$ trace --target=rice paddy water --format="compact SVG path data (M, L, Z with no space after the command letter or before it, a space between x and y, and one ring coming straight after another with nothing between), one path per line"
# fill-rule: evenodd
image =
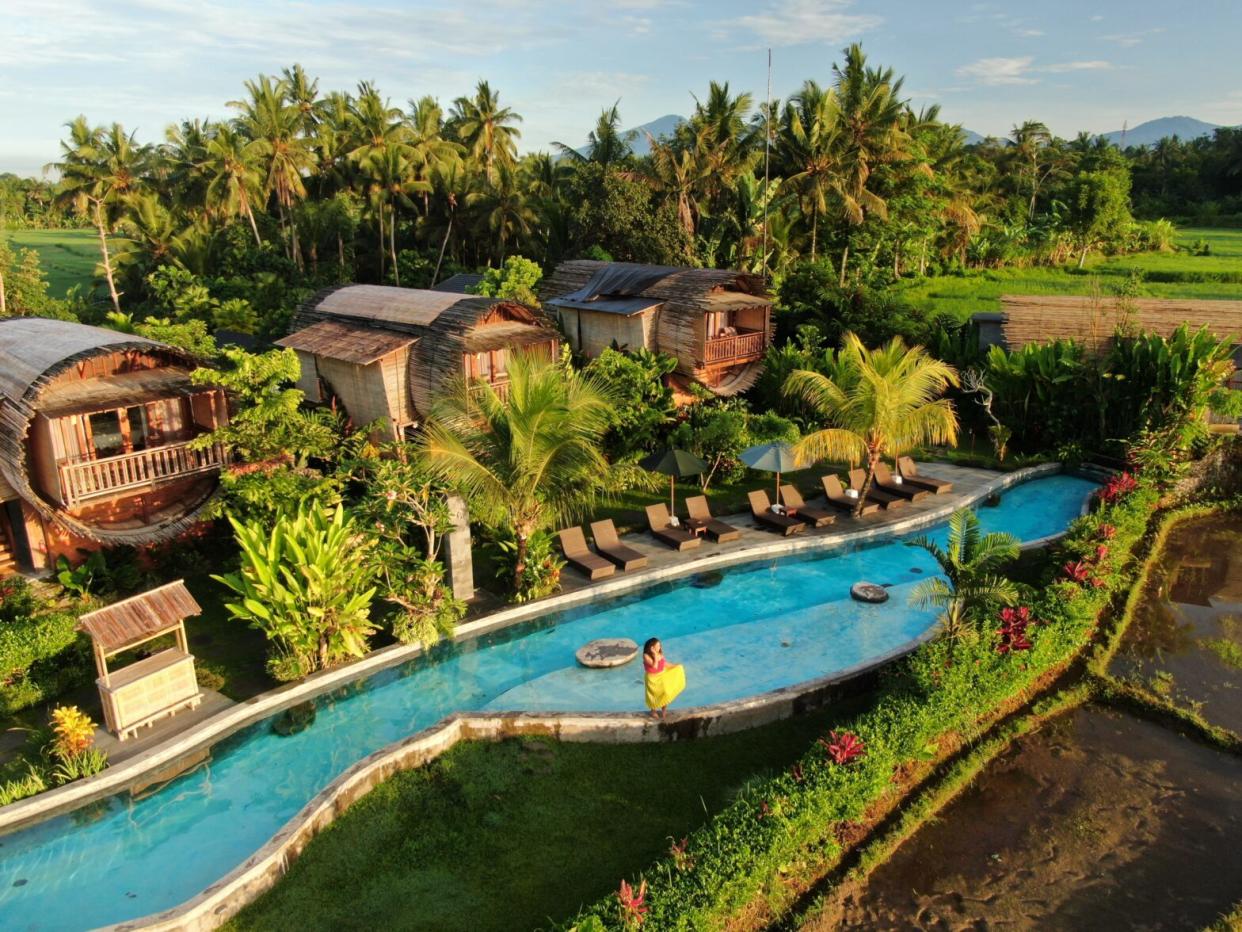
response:
M676 707L705 705L743 698L823 677L881 658L930 631L937 613L909 606L909 591L938 568L925 551L892 538L869 546L758 561L650 587L639 592L445 647L406 665L385 671L316 699L312 724L290 735L275 731L278 715L249 727L214 746L210 763L144 799L119 795L0 838L0 915L4 929L77 929L137 918L175 906L200 892L242 863L339 774L367 754L434 724L451 712L471 710L641 711L643 707L641 663L604 671L579 669L573 652L596 637L661 638L670 661L687 664L688 686ZM998 505L978 509L984 530L1010 532L1026 542L1061 532L1079 513L1093 483L1067 475L1029 481L1004 493ZM891 599L880 606L852 602L849 587L861 578L890 587ZM930 532L943 540L943 525Z

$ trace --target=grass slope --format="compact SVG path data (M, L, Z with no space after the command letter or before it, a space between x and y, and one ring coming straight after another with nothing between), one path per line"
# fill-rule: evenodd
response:
M309 844L286 878L228 925L233 932L279 928L322 929L528 930L571 915L583 904L610 894L621 879L667 852L672 838L680 839L724 807L750 779L788 767L833 722L858 710L853 701L740 734L655 745L562 744L534 738L460 745L427 767L399 774L377 788Z
M74 285L81 285L89 291L94 278L95 268L100 258L97 234L91 229L20 229L0 232L14 249L27 248L37 251L49 282L49 295L62 299ZM113 244L119 244L120 240L114 239Z

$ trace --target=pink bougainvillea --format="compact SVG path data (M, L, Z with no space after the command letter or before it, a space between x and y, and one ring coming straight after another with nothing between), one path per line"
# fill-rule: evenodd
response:
M821 738L818 743L825 748L830 759L837 764L844 765L860 758L865 754L865 745L857 735L847 732L831 731L827 738Z

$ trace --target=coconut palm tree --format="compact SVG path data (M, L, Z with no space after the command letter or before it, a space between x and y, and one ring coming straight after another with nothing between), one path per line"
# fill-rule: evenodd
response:
M797 454L806 461L823 459L866 464L866 480L860 492L856 514L860 514L877 464L886 456L893 457L918 444L956 443L958 423L952 403L941 396L949 386L961 383L956 369L930 356L921 346L908 347L899 336L877 349L867 349L855 334L847 333L827 372L796 370L787 378L782 391L788 396L800 399L831 425L806 435L796 446Z
M811 261L817 258L818 227L821 216L828 212L832 203L840 201L844 195L844 170L841 160L842 129L839 108L834 91L822 89L815 81L806 81L800 90L786 102L777 139L778 158L784 170L786 190L796 193L811 221Z
M102 266L114 311L120 314L119 293L116 287L112 260L107 239L123 212L126 198L141 189L149 160L149 149L136 144L133 134L126 134L122 126L115 122L108 128L90 126L85 116L80 116L68 124L69 139L61 142L62 160L51 165L62 175L58 202L70 205L80 214L89 216L98 234Z
M468 194L466 198L467 205L478 209L486 219L488 229L497 236L500 263L504 264L507 244L529 236L538 221L516 168L500 165L491 180L484 179L480 188Z
M288 230L288 246L290 257L301 267L302 259L297 237L297 228L290 212L294 203L306 197L304 175L312 170L315 164L315 156L302 133L305 118L299 106L288 102L285 82L261 74L258 79L245 81L248 98L229 102L229 106L241 111L236 123L238 128L256 144L254 150L263 169L265 197L275 197L279 211L282 229Z
M637 137L637 131L633 130L623 132L620 128L619 99L612 107L602 110L595 127L589 134L585 154L570 146L561 142L552 143L562 157L576 163L589 162L605 166L612 166L622 163L632 155L632 143Z
M516 352L508 359L509 388L503 397L485 383L460 381L435 403L424 435L423 448L430 469L469 500L474 517L488 525L511 531L516 544L513 584L518 591L525 572L530 538L537 532L580 520L598 500L610 467L601 450L602 437L608 427L611 402L603 386L577 372L563 368L556 361Z
M988 606L1013 604L1019 595L1015 583L995 572L1002 565L1017 558L1021 549L1019 539L1009 533L981 533L978 517L967 507L952 514L949 522L947 543L944 547L929 537L921 536L911 541L911 545L926 549L939 564L943 575L924 580L911 592L910 603L918 607L934 607L941 610L940 629L943 636L954 642L968 636Z
M397 261L395 230L398 206L413 210L415 206L409 195L431 191L431 183L415 177L406 154L408 149L404 144L393 141L382 148L371 150L362 163L363 170L372 181L371 190L379 219L380 249L381 257L384 250L384 211L388 212L388 246L396 285L400 286L400 277ZM384 272L381 264L381 279Z
M679 221L687 236L687 242L692 244L696 228L698 196L711 174L710 167L695 149L651 139L651 153L646 165L646 179L653 189L661 193L674 204Z
M208 180L205 195L206 206L227 216L245 217L251 228L257 246L262 244L254 213L254 204L262 199L263 176L256 142L245 137L229 124L220 124L206 145L200 165Z
M450 121L457 137L489 177L502 165L512 167L516 161L516 142L522 134L513 124L522 122L522 117L507 107L500 107L498 92L492 90L487 81L479 81L474 98L460 97L455 100Z
M459 166L465 151L463 147L444 136L444 121L443 112L436 100L428 95L416 101L409 101L410 109L407 118L410 134L408 142L410 163L417 179L428 182L430 187L422 195L424 215L430 213L430 201L435 179L452 166Z

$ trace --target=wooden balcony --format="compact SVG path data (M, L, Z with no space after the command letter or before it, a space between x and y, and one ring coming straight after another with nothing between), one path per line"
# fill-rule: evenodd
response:
M164 482L216 471L227 463L228 455L220 443L199 451L190 449L187 441L96 460L66 461L59 464L61 499L64 506L70 508L87 501L117 495Z
M763 356L767 345L767 334L763 331L741 332L732 336L714 337L707 340L705 351L705 364L710 365L756 360Z
M507 377L497 381L480 378L472 379L472 388L476 390L483 384L489 385L501 400L507 399L509 391L510 382Z

